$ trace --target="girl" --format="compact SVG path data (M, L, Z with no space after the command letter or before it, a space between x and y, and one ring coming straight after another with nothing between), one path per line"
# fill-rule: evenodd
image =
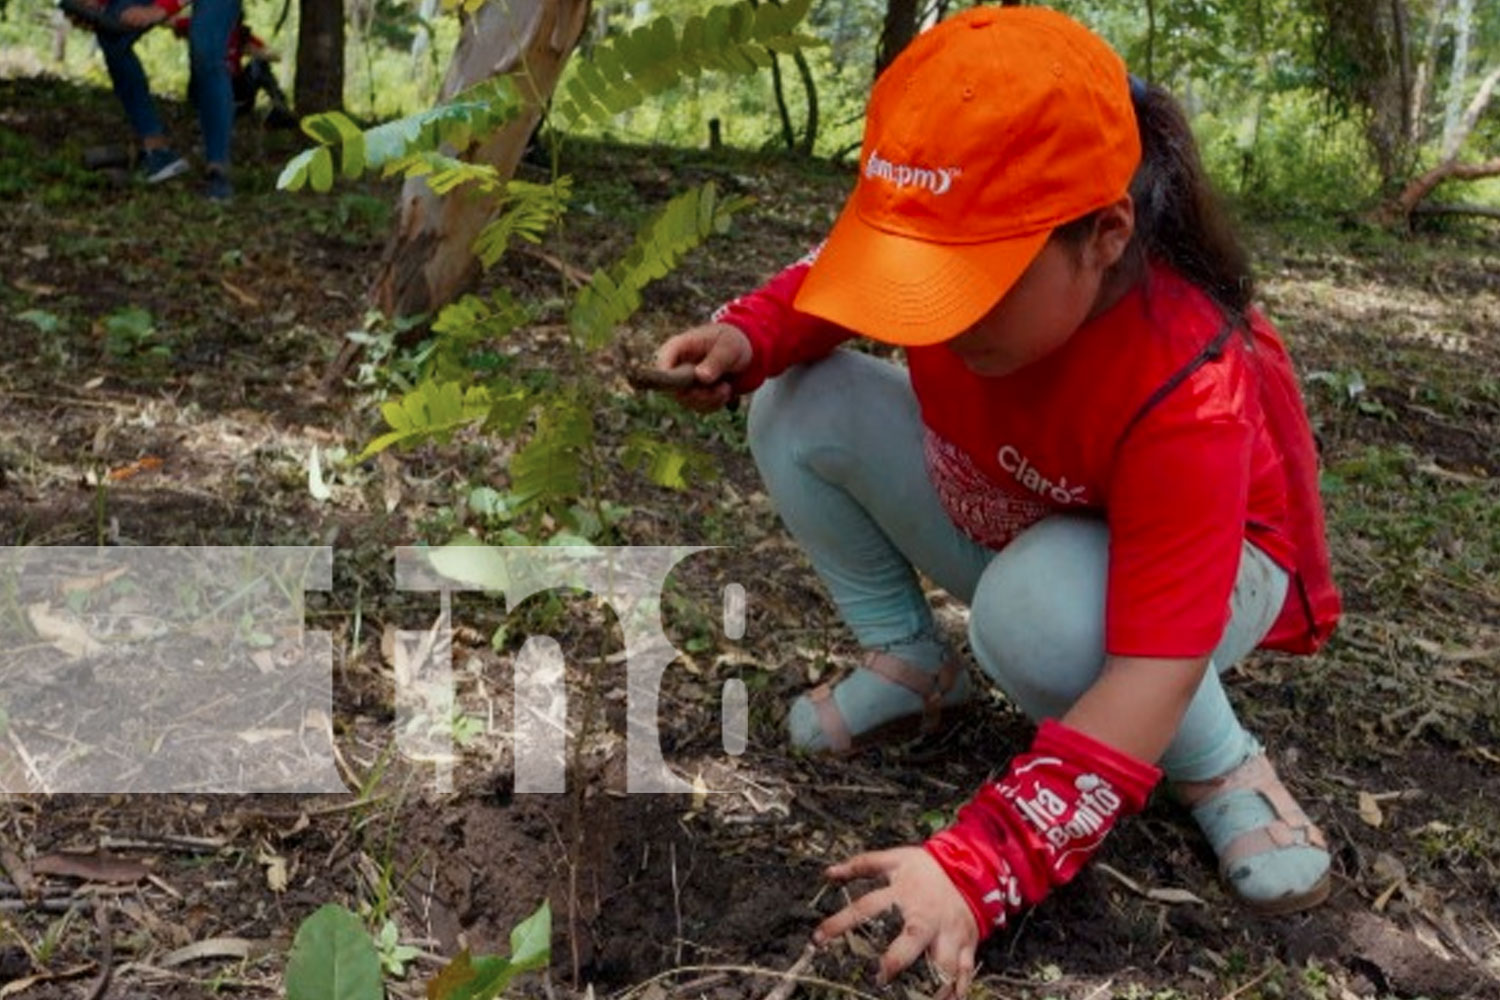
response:
M686 405L709 409L758 387L748 419L752 452L780 515L806 551L866 653L863 670L794 702L788 721L796 748L848 753L904 719L934 725L943 709L967 701L971 684L937 639L916 569L969 605L971 650L984 671L1040 726L1032 747L960 810L955 824L923 845L861 855L827 870L832 879L881 876L888 882L822 923L814 937L821 942L895 905L905 926L880 963L885 981L925 952L957 994L968 988L980 939L1078 872L1119 817L1139 811L1163 773L1211 842L1231 891L1255 910L1279 914L1318 903L1328 894L1328 849L1229 704L1218 675L1257 646L1311 652L1327 635L1340 611L1328 564L1310 432L1283 345L1252 304L1246 257L1216 211L1186 121L1168 94L1131 79L1114 51L1077 22L1042 7L973 8L920 36L881 77L871 95L858 185L823 247L701 326L666 341L657 359L664 368L693 363L700 386L681 394ZM907 371L835 346L854 333L906 347Z

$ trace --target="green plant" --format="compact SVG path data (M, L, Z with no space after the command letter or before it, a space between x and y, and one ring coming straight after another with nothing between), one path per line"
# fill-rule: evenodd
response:
M146 309L136 306L124 306L104 316L100 321L106 353L118 360L151 360L164 359L170 355L170 346L162 340L152 314Z
M338 904L326 904L303 921L295 935L284 978L288 1000L381 1000L384 994L381 982L381 960L374 943L358 917Z
M723 196L711 181L676 195L640 229L631 249L615 264L598 269L561 305L573 348L571 369L542 380L515 374L496 343L532 322L552 306L519 302L503 291L486 296L467 295L443 309L432 324L433 343L420 356L416 383L380 408L389 430L368 443L360 460L392 446L447 439L466 427L509 439L524 433L526 442L511 455L504 530L520 541L548 537L589 540L613 523L594 485L599 463L595 418L602 390L584 374L586 354L606 347L615 329L639 309L645 287L676 269L684 256L715 234L724 233L750 199ZM516 241L538 242L565 219L572 199L572 179L555 171L546 184L506 180L491 166L461 159L461 153L522 111L521 89L512 77L499 77L470 88L443 105L364 131L340 113L312 117L304 128L319 144L289 161L278 182L282 188L328 190L337 173L350 180L377 168L389 176L420 177L440 195L458 191L495 215L473 244L481 265L491 268ZM558 144L573 130L623 112L707 71L748 74L770 65L775 52L793 53L821 43L796 31L811 0L759 4L744 0L688 17L680 26L667 16L594 46L586 58L575 59L553 97L545 134ZM680 489L710 471L702 457L676 443L635 434L624 449L624 459L659 485Z
M465 949L428 984L427 994L430 1000L491 1000L502 992L518 974L546 967L550 963L551 913L550 906L545 900L536 911L512 930L510 937L510 956L473 956Z

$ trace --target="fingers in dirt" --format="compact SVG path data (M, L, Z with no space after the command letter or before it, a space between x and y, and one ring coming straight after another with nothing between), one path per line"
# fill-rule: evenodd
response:
M829 866L825 871L826 878L843 881L857 878L878 877L885 875L891 869L891 859L888 851L865 852L840 863Z
M881 985L887 984L919 958L934 941L935 935L929 928L908 921L882 957L877 983Z
M873 918L895 905L896 896L893 890L887 887L866 894L822 922L813 933L814 942L820 945Z

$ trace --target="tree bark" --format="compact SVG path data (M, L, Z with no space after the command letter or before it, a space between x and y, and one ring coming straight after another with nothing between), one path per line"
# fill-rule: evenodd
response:
M295 109L300 116L338 109L343 106L345 29L343 0L299 0L299 19L294 96Z
M1424 114L1428 91L1435 73L1443 23L1450 0L1437 0L1431 15L1422 60L1417 69L1409 101L1408 119L1409 123L1408 141L1414 146L1419 145L1424 137Z
M809 64L801 51L794 51L793 60L802 82L807 102L804 133L797 149L803 156L812 157L819 130L819 106L815 80Z
M1473 0L1458 0L1454 29L1455 49L1450 71L1442 139L1442 157L1446 160L1455 157L1466 135L1460 132L1464 91L1468 76L1468 58L1472 31Z
M578 43L587 21L591 0L491 0L465 23L439 97L444 101L469 86L496 75L524 69L516 78L527 105L525 111L469 154L470 160L494 166L504 178L512 175L567 60ZM477 261L472 251L473 241L495 213L480 209L460 191L449 197L436 196L421 177L404 182L398 205L398 222L369 295L373 306L391 318L433 312L457 297L477 274Z
M1463 164L1452 161L1445 161L1412 181L1402 192L1396 203L1396 213L1399 218L1407 219L1418 210L1421 202L1442 183L1449 180L1477 180L1500 175L1500 157L1481 163Z
M901 52L917 33L919 6L918 0L888 0L883 29L877 47L875 73L877 77Z

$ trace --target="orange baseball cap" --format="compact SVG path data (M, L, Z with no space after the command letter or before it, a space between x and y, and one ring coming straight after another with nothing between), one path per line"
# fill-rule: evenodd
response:
M1114 202L1126 193L1142 154L1125 63L1102 39L1066 15L1041 7L978 7L949 19L917 37L877 80L869 103L858 182L795 300L796 308L877 340L913 346L942 342L967 330L996 304L1031 263L1055 228Z

